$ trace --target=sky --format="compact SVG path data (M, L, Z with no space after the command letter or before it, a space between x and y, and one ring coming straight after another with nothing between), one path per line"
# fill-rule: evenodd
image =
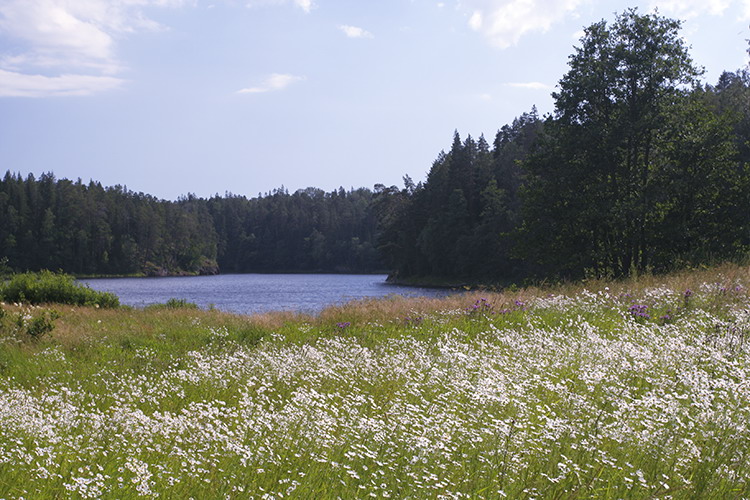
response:
M476 138L483 133L490 143L498 129L536 105L541 115L552 112L554 87L567 70L567 61L587 26L633 7L684 21L682 32L696 64L705 68L704 82L715 83L722 71L748 67L750 0L469 0L0 0L0 176L7 170L25 175L53 172L57 178L93 180L172 200L189 193L202 197L230 193L252 197L283 187L291 192L311 186L325 189L372 187L378 183L401 186L405 174L422 181L441 150L449 148L455 131Z

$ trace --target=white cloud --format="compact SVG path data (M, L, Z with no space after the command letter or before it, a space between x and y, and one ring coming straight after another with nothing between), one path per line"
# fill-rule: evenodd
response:
M308 13L316 6L312 0L249 0L245 3L247 7L257 7L266 6L283 5L291 3L305 12Z
M303 10L309 13L313 6L312 0L295 0L295 4Z
M478 10L473 12L468 22L469 26L474 30L477 31L481 29L483 21L483 15L481 11Z
M651 0L649 7L652 10L657 7L659 12L665 14L683 19L688 19L696 17L702 14L718 15L722 15L727 8L733 3L732 0ZM746 0L741 0L738 3L750 6L750 1Z
M340 25L339 28L347 37L352 38L373 38L373 34L359 27L347 25Z
M522 88L534 90L552 90L553 88L552 86L539 82L525 82L523 83L508 83L505 85L512 87L518 88Z
M260 93L281 90L298 81L304 80L306 77L287 74L273 73L259 86L246 88L237 91L237 93Z
M103 76L96 76L64 74L59 76L51 77L39 75L31 75L7 71L0 69L0 97L37 97L87 95L120 87L125 82L118 78Z
M658 8L661 13L682 19L691 19L705 14L719 16L723 15L729 8L735 5L741 10L740 20L746 21L750 20L750 0L651 0L649 5L651 9Z
M494 47L503 49L517 44L521 37L529 32L548 30L552 24L561 20L572 13L581 5L591 0L462 0L461 7L469 16L468 24L470 28L483 34Z
M4 35L28 43L32 53L54 56L63 60L69 57L103 60L109 59L112 55L112 37L107 33L93 20L85 20L61 3L41 0L17 0L3 3L0 9L0 28Z
M35 96L40 97L46 95L83 95L120 86L122 80L112 77L123 69L116 56L116 42L119 37L140 31L163 29L159 24L145 16L141 9L148 6L182 6L185 0L0 0L0 69L3 73L2 95ZM14 84L18 84L17 90L10 87Z
M493 46L503 49L517 44L524 35L534 32L545 32L554 24L567 18L578 16L580 7L591 3L595 0L459 0L459 7L467 17L467 23L470 28L484 35ZM731 6L738 6L742 12L741 17L745 20L750 19L750 0L649 0L649 11L658 8L660 13L683 20L701 15L723 15Z

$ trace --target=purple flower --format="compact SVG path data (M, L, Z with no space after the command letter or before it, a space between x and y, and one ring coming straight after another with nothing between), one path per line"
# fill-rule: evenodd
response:
M467 313L472 313L480 311L490 313L493 306L488 302L486 298L479 298L473 305L469 306L466 310Z
M337 322L337 327L342 330L343 330L350 326L352 324L349 322L339 322L338 324Z
M409 317L405 317L404 319L404 323L409 326L415 326L419 325L423 322L423 318L421 317L413 317L415 318Z
M638 318L650 319L650 315L648 312L648 306L644 304L634 304L628 307L628 312L635 317Z

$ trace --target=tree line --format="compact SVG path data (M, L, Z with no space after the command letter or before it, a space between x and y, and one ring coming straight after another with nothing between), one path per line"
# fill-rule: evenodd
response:
M37 179L8 172L0 183L0 254L14 270L58 269L77 274L164 274L234 272L369 272L389 269L399 281L504 283L552 278L614 277L643 272L660 272L725 260L746 259L750 251L750 75L746 69L723 73L715 85L701 84L702 71L692 60L680 33L681 22L653 14L641 15L634 8L619 15L611 24L603 20L586 28L554 95L555 112L541 118L535 108L502 127L492 140L454 135L450 149L439 154L423 183L405 176L403 188L378 184L373 189L325 191L310 188L290 194L284 187L253 199L230 194L204 199L189 195L172 202L122 188L56 178L50 172Z
M153 276L183 274L213 274L221 272L368 272L383 270L375 246L376 220L371 208L372 192L368 189L325 191L309 188L291 194L284 188L250 199L230 194L204 199L189 195L176 201L165 201L118 186L105 188L99 183L56 179L52 173L25 177L8 171L0 182L0 256L7 260L7 266L17 271L46 269L59 270L80 275L116 275L143 274Z
M715 86L698 82L702 72L693 62L679 33L680 22L653 14L643 15L629 9L610 24L603 20L587 28L579 46L569 58L569 70L559 82L554 113L541 119L534 109L498 131L491 146L483 137L462 139L456 132L450 151L439 154L424 183L414 184L407 176L404 188L380 186L375 195L382 225L380 244L386 263L402 281L434 279L491 282L594 276L619 276L642 272L657 272L729 259L746 258L750 249L750 76L747 70L723 73Z

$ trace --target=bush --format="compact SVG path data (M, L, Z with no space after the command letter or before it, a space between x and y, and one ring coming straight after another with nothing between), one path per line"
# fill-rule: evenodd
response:
M12 275L7 282L0 284L0 298L8 302L27 303L32 304L55 303L113 308L119 306L119 298L112 293L95 291L87 286L77 282L72 276L61 273L55 273L46 270L38 272L31 272Z
M166 303L162 304L154 304L147 306L147 309L198 309L198 305L194 303L189 302L184 299L169 298Z
M9 261L7 257L3 257L1 258L0 259L0 279L4 278L11 275L12 271L8 264Z
M9 334L21 341L30 339L36 341L48 334L55 328L54 321L61 316L54 310L41 310L30 308L14 313L8 313L0 306L0 334L4 335Z

